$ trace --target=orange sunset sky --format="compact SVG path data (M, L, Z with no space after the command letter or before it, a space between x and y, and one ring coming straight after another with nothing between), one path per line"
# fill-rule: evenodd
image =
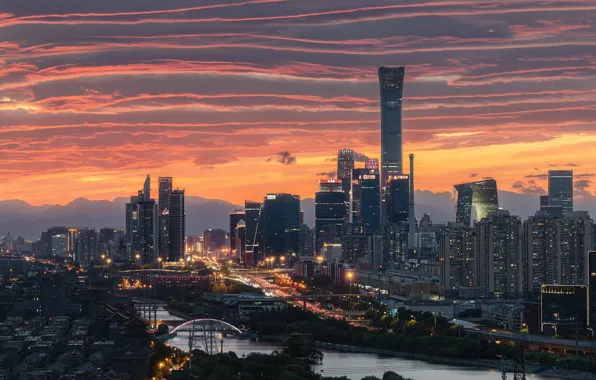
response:
M261 199L266 192L289 192L312 198L319 178L334 174L337 149L350 148L365 156L380 158L379 93L376 72L378 66L407 66L404 93L404 152L416 154L416 188L449 192L453 184L487 176L496 177L500 189L529 194L544 194L548 169L572 168L576 175L576 196L592 196L596 189L591 179L596 173L596 15L596 3L590 0L546 2L525 0L482 1L474 0L421 1L345 0L145 1L141 2L56 0L39 2L13 1L0 4L0 199L22 199L32 204L66 203L78 197L105 199L131 195L141 188L146 174L151 174L156 189L158 176L174 176L174 186L184 188L188 194L240 203L245 199ZM296 159L287 164L278 161L280 152Z

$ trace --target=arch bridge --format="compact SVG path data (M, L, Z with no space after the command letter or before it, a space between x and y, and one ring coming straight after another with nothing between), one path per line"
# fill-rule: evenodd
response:
M196 349L200 349L209 354L213 354L219 352L224 352L224 337L231 335L237 336L243 333L240 329L227 322L216 319L208 318L201 318L188 321L173 329L168 336L174 336L181 337L179 333L184 332L188 332L188 334L183 336L184 339L188 338L188 343L189 351Z

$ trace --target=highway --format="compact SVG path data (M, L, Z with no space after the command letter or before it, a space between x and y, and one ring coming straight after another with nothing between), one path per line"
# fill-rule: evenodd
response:
M571 350L575 350L576 344L576 340L558 339L547 336L541 335L526 334L506 331L475 328L463 328L462 331L473 334L487 336L491 339L513 340L520 343L558 349ZM596 346L589 341L578 341L579 351L596 353Z

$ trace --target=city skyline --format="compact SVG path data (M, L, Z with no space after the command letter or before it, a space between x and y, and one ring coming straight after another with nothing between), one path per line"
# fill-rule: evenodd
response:
M412 151L417 154L417 188L437 192L450 191L452 185L490 176L498 180L500 189L526 193L546 193L548 169L575 169L577 196L594 192L591 178L596 172L596 162L588 151L595 141L593 100L594 55L585 54L596 32L588 13L596 7L588 1L549 5L534 1L517 0L489 8L470 0L449 3L397 4L374 0L365 7L353 0L324 3L248 2L201 7L184 1L175 5L100 3L19 7L15 4L5 4L0 24L3 58L0 91L0 137L7 143L0 146L0 177L4 183L1 199L20 198L32 204L65 204L83 194L90 199L112 199L136 191L139 173L174 177L187 194L222 199L239 204L245 199L258 199L267 192L288 192L312 198L321 174L336 171L335 154L339 148L354 149L361 164L364 156L380 159L378 66L406 67L403 110L403 158Z

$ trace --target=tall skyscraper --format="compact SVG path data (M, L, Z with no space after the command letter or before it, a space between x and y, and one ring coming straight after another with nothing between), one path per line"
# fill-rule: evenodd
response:
M590 310L590 318L592 321L596 321L596 311L594 305L596 305L596 251L590 251L588 255L588 272L587 270L588 279L587 283L588 283L589 300Z
M550 204L556 206L561 205L563 213L573 212L573 170L549 170L548 183L548 188Z
M365 169L359 168L353 170L351 195L352 223L364 226L367 234L375 234L380 232L380 216L381 218L379 198L380 200L380 182L378 170L367 168Z
M408 217L409 227L408 247L411 251L416 248L416 228L415 205L414 170L414 154L409 154L410 164L409 187L409 208Z
M236 235L235 231L238 223L246 218L244 210L234 210L230 212L229 217L230 244L230 250L232 255L237 254L241 249L236 242ZM244 228L246 228L246 222L244 222ZM245 250L244 246L241 250ZM246 241L246 239L243 240Z
M408 175L390 175L386 187L386 222L391 223L408 224L409 216L409 207L410 199L409 195L410 181Z
M492 212L498 211L499 207L498 198L497 185L495 180L490 177L480 181L455 185L454 187L456 195L456 213L455 222L470 226L473 220L479 221L487 216ZM476 209L473 216L473 209Z
M593 239L592 220L587 211L578 211L574 212L566 213L561 222L561 284L570 285L576 285L585 284L587 280L588 256L588 252L592 249Z
M447 297L457 297L460 288L469 288L476 285L474 251L474 231L469 226L457 223L450 223L442 235L439 244L440 293Z
M263 248L259 258L262 259L266 256L277 256L295 253L298 251L300 220L300 198L298 195L284 194L267 194L263 203L263 208L261 216L262 230Z
M316 252L320 253L324 243L323 238L323 230L325 226L345 223L347 219L344 194L343 189L343 181L339 179L337 180L321 180L319 183L319 190L315 195L315 230Z
M169 231L170 195L173 188L173 181L172 177L158 177L158 203L159 225L160 256L166 261L169 257L169 248L170 244Z
M542 284L561 284L561 224L559 219L543 211L539 211L533 216L528 218L524 223L524 240L523 253L525 261L526 283L526 291L530 293L539 294Z
M141 257L142 263L146 264L158 262L157 261L159 250L159 230L158 207L154 199L150 199L147 201L142 201L137 203L138 226L138 238L139 248L138 253Z
M549 195L541 195L540 198L540 211L541 211L555 217L562 218L563 216L563 208L561 204L559 204L555 205L551 203L551 200Z
M140 254L139 233L138 203L144 200L143 192L139 190L138 195L130 197L130 202L126 203L125 209L126 225L125 233L127 258L130 259L136 260L136 255Z
M151 188L150 186L151 182L150 175L147 175L144 184L143 189L143 193L144 201L149 201L151 198Z
M236 258L239 264L246 265L246 253L245 249L246 245L246 224L243 219L239 220L234 227L234 233L235 249L231 251L232 254L236 253Z
M299 257L310 257L314 255L314 234L312 229L305 224L301 224L299 234L299 248L297 253Z
M185 255L185 226L186 228L185 219L185 194L184 190L177 190L179 189L171 191L170 196L168 220L169 229L168 236L169 238L168 261L179 261Z
M355 163L354 156L354 151L351 149L343 149L338 151L337 172L337 177L341 182L342 190L344 194L346 211L349 214L350 212L350 194L352 178L352 172L354 168ZM350 219L350 214L348 216L348 222Z
M246 200L245 205L246 238L246 261L247 265L254 265L257 261L260 243L259 233L260 235L259 226L259 222L262 208L262 204L260 202L250 201Z
M398 67L394 68L384 67L379 67L378 72L380 87L381 123L381 183L385 186L390 175L398 175L403 173L402 160L402 102L405 71L405 67Z
M82 229L79 229L77 235L75 242L75 247L76 257L80 257L80 262L85 266L87 266L93 262L99 260L98 254L99 252L98 240L98 236L96 230L91 228L86 228Z
M521 219L517 216L510 215L509 211L499 210L490 214L476 224L477 243L476 248L476 265L478 276L478 285L484 289L489 295L497 295L507 297L517 297L524 292L523 260L522 247L522 226Z

